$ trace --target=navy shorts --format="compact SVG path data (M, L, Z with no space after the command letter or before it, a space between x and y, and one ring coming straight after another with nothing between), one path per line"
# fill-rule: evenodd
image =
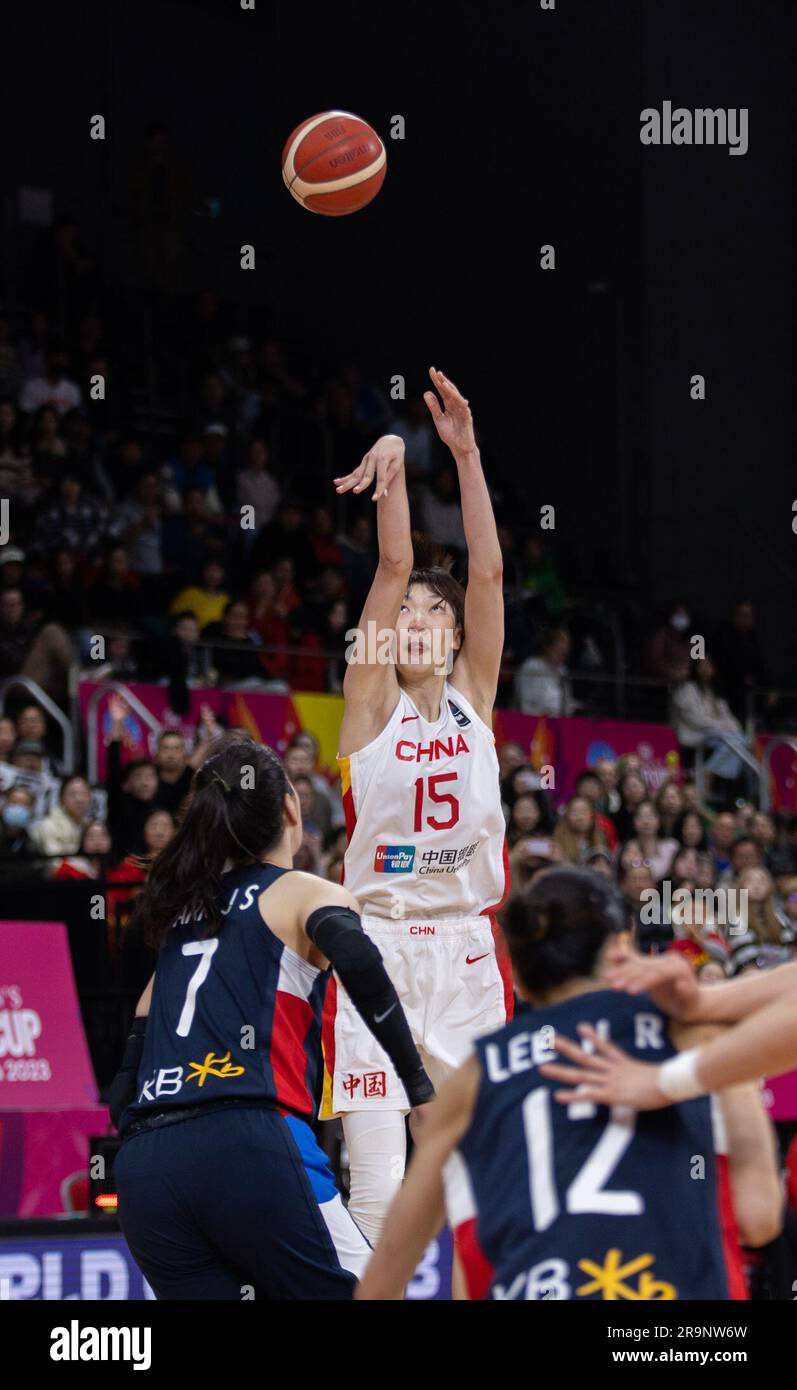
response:
M135 1260L159 1300L349 1300L372 1250L343 1204L326 1158L307 1123L266 1107L230 1107L136 1133L123 1142L114 1169L122 1230Z

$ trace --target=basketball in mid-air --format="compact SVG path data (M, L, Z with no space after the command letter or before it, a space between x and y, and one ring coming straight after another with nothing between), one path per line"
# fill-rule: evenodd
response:
M328 111L308 118L296 127L283 148L282 165L283 180L292 196L307 210L329 216L343 216L362 209L376 196L384 180L386 169L386 153L382 140L369 124L355 115L341 111Z

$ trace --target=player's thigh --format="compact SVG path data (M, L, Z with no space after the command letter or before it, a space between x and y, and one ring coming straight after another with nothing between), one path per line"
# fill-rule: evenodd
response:
M225 1257L247 1272L259 1298L330 1300L351 1298L356 1279L363 1266L368 1247L342 1207L325 1155L317 1144L309 1126L265 1109L227 1111L218 1116L226 1122L224 1161L228 1199L221 1200L206 1188L202 1224Z
M243 1272L223 1258L198 1225L182 1193L179 1175L184 1155L184 1125L176 1125L168 1131L143 1133L127 1141L116 1158L114 1173L119 1201L120 1224L132 1255L159 1300L182 1300L233 1301L242 1298Z

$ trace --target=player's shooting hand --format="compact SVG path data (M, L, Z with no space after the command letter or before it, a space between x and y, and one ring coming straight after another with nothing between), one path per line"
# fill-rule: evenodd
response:
M636 1061L615 1045L605 1040L589 1024L580 1024L577 1031L593 1051L587 1052L568 1039L556 1034L553 1048L563 1057L569 1058L574 1065L567 1066L557 1062L540 1064L539 1072L549 1079L566 1083L572 1089L555 1091L554 1098L561 1104L584 1102L643 1110L662 1108L672 1103L659 1088L657 1082L658 1067Z
M444 410L433 391L424 392L424 400L431 414L439 437L455 455L467 453L477 449L471 412L467 401L452 382L440 371L432 367L429 373L432 382L442 399Z
M375 502L388 495L389 486L404 468L404 442L398 435L385 435L380 438L366 454L358 467L349 474L333 479L337 493L352 491L357 494L362 493L375 481L375 489L371 499Z
M604 973L607 982L614 988L633 995L648 993L659 1008L671 1017L683 1022L696 1021L700 1002L700 988L693 970L679 953L673 951L654 956L644 956L634 953L621 955L610 951Z

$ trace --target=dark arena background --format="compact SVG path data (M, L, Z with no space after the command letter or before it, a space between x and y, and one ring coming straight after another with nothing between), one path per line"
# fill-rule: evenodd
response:
M443 544L463 580L468 572L456 473L422 403L430 365L442 367L469 398L503 552L506 637L494 721L514 894L550 862L586 863L619 883L636 947L647 954L675 946L718 979L785 963L797 942L797 649L793 640L797 534L795 473L796 8L791 0L501 0L491 4L345 3L315 8L269 0L84 0L84 4L43 1L4 14L0 253L0 1300L152 1299L118 1229L107 1096L153 956L129 921L151 857L170 840L192 773L215 734L238 727L281 754L301 800L306 831L295 864L339 883L346 836L336 755L346 648L377 564L375 508L333 488L384 432L404 438L414 527ZM369 205L348 217L313 216L288 194L280 174L283 145L302 120L326 110L353 111L376 129L387 150L385 185ZM762 1084L783 1190L777 1233L745 1254L748 1285L758 1303L793 1298L797 1072ZM752 897L733 929L645 921L643 891L745 888ZM726 142L645 142L645 111L667 108L727 115ZM408 1288L407 1299L450 1299L451 1241L443 1230ZM345 1192L348 1156L336 1121L317 1129ZM642 825L635 806L649 797L656 821ZM588 831L568 818L586 797Z

